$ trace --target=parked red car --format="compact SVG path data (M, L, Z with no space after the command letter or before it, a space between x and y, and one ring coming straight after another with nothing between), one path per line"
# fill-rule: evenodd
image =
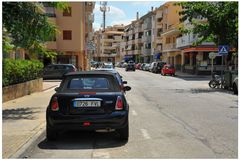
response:
M161 74L165 76L167 74L171 74L169 75L175 76L175 69L173 65L167 64L165 65L164 65L161 71Z
M135 68L138 69L140 69L141 65L141 63L137 63L136 65L135 63Z

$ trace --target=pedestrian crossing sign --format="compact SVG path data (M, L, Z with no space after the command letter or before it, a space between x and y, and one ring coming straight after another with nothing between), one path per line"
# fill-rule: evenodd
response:
M218 46L218 51L219 55L227 55L229 50L229 46L227 45L220 45L222 46Z

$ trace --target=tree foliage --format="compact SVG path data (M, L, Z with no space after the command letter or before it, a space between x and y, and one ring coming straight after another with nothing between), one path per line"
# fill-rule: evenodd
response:
M181 5L183 9L180 13L182 16L181 21L189 20L192 25L193 25L193 29L189 29L184 31L196 33L200 36L199 42L201 42L209 39L214 41L216 45L220 45L227 44L237 49L238 47L238 2L234 1L229 2L225 1L226 2L180 2L176 4ZM204 21L205 18L208 21Z
M25 49L31 52L42 51L39 53L44 53L44 51L47 51L43 44L56 36L56 32L58 31L56 26L48 21L48 17L45 14L43 4L45 3L33 2L3 2L2 12L3 16L3 27L8 34L5 39L3 39L3 48L7 50L3 50L8 52L7 47L8 49L9 45L4 45L4 44L8 44L10 38L12 43L16 48L20 47ZM44 2L47 4L54 7L59 9L63 9L67 8L67 4L63 2Z

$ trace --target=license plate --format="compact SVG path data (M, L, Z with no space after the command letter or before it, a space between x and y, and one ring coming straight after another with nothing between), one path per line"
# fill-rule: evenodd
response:
M74 107L100 107L101 105L101 101L74 101Z

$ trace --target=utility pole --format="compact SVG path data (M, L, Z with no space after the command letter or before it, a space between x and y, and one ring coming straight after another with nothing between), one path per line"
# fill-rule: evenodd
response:
M103 33L105 30L105 25L106 21L105 23L106 19L106 12L110 11L110 7L107 7L107 2L105 1L101 1L103 2L100 2L101 7L100 5L100 11L103 12Z

